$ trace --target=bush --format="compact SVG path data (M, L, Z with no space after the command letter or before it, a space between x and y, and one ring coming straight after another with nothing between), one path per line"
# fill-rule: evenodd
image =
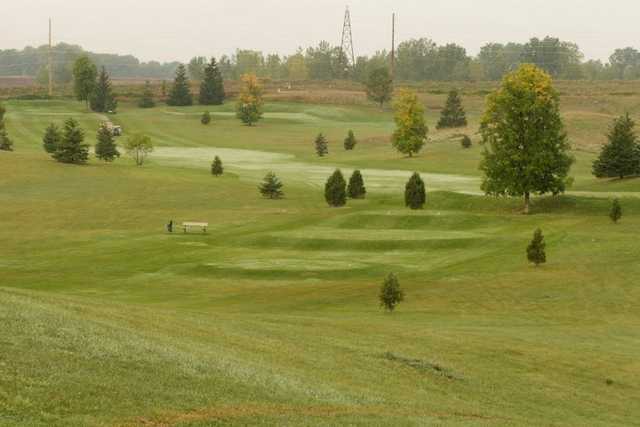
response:
M349 130L348 134L344 141L344 146L345 150L349 151L354 149L357 143L353 130Z
M322 157L328 154L328 143L326 139L322 133L320 133L316 138L314 143L315 145L315 149L318 156Z
M208 125L211 121L211 113L210 115L209 111L206 111L202 114L201 119L201 123L204 125Z
M618 199L614 199L612 205L611 210L609 215L611 220L615 223L617 224L621 218L622 216L622 209L620 203Z
M219 176L223 174L223 166L221 160L218 156L215 156L213 163L212 161L211 169L211 173L215 176Z
M424 205L426 201L426 194L425 185L419 174L415 172L407 183L405 187L405 206L409 207L414 210L421 209Z
M401 289L397 277L391 272L385 279L379 293L380 306L386 308L384 309L392 313L398 304L404 300L404 293Z
M340 170L338 169L330 176L325 185L325 199L330 206L335 207L340 207L346 205L346 183L342 174Z
M527 248L527 257L529 262L533 263L537 266L541 264L546 263L546 254L545 250L546 244L541 229L538 228L534 233L533 239Z
M262 184L259 186L259 190L263 197L271 199L278 199L283 198L284 194L282 190L283 184L276 176L273 172L268 172L264 179Z
M472 142L469 136L464 134L461 140L461 144L462 148L467 149L472 147Z
M363 178L359 170L355 170L351 176L347 188L347 193L350 198L357 199L363 199L366 194L366 189L364 185Z

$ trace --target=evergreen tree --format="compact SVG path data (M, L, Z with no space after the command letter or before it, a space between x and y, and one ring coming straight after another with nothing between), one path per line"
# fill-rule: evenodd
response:
M201 123L204 125L208 125L211 121L211 115L209 111L206 111L202 114L201 119Z
M563 192L570 181L568 174L574 159L569 154L570 147L559 110L559 96L553 87L551 77L544 71L531 64L525 64L504 78L501 88L489 96L480 129L485 147L481 169L484 173L482 188L485 193L497 196L524 196L524 213L529 213L530 197L532 193L544 194L551 193L555 195Z
M615 223L618 223L622 216L622 210L621 205L618 199L617 198L613 200L613 201L610 213L609 215L611 220Z
M472 142L469 136L464 134L461 140L461 144L462 148L467 149L472 147Z
M404 300L404 293L401 289L397 277L391 272L385 279L379 293L380 306L389 312L393 312L397 305Z
M344 141L344 146L345 150L353 150L355 147L357 143L353 130L349 130L348 134Z
M466 115L457 90L453 89L449 94L444 108L441 112L441 116L436 129L464 127L467 126L467 122Z
M62 163L83 164L87 162L89 155L89 146L83 143L84 141L84 132L79 126L78 122L72 118L70 118L65 121L64 125L63 136L56 150L52 155L55 160Z
M95 146L95 153L96 157L107 162L111 162L116 158L121 156L117 148L112 131L109 128L104 122L99 128L97 134L97 142Z
M13 151L13 143L9 137L6 128L4 117L6 110L1 104L0 107L0 151Z
M274 199L278 199L282 198L284 194L282 190L283 184L276 176L273 172L269 172L265 177L262 184L260 185L259 190L263 197Z
M52 123L47 128L44 135L43 140L43 147L46 152L52 155L56 150L62 139L62 135L59 129L56 125Z
M263 104L262 93L262 87L259 83L255 74L246 74L241 77L242 85L241 92L236 107L236 116L244 123L249 126L251 126L262 118L262 108Z
M320 133L316 138L314 143L315 145L315 149L318 156L322 157L328 154L328 143L326 139L322 133Z
M199 99L199 103L203 105L219 105L223 103L225 98L225 94L222 75L217 65L215 58L211 57L211 61L204 69L204 77L200 86Z
M223 174L223 167L221 159L217 156L215 156L213 163L212 161L211 169L211 173L215 176L219 176Z
M411 177L407 183L405 187L405 206L409 207L414 210L421 209L424 205L426 201L426 194L425 185L419 174L416 171Z
M621 179L625 177L640 174L640 147L637 136L634 130L635 123L628 114L615 119L607 137L609 141L603 148L598 159L593 162L593 174L597 177L618 177Z
M383 107L384 103L390 101L393 91L393 83L389 71L385 66L372 71L368 77L366 85L366 91L368 99L379 104L381 109Z
M91 110L98 112L115 112L117 108L117 102L114 97L110 80L108 73L106 71L105 67L102 67L97 82L90 98Z
M186 70L184 65L180 64L177 69L172 87L171 87L167 101L167 104L171 106L189 106L193 104L193 98L190 90L189 81L186 74Z
M343 207L346 203L346 182L341 172L338 168L329 178L325 185L325 198L328 204L333 207Z
M365 197L366 193L366 187L365 189L363 178L359 170L355 170L351 176L347 188L347 193L350 198L357 199L361 199Z
M155 107L155 102L153 96L153 91L150 82L146 81L142 96L139 101L137 105L141 108L151 108Z
M546 263L546 255L545 250L546 244L541 229L538 228L534 233L533 239L527 248L527 257L529 262L533 263L537 266L541 264Z
M411 157L423 148L426 138L428 129L425 123L424 114L424 107L419 101L416 93L405 89L400 92L394 104L394 120L396 124L396 129L392 136L392 144L398 151Z

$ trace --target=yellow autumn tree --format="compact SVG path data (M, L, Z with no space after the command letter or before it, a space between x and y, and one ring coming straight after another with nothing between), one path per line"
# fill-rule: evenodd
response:
M263 103L262 94L263 90L255 74L246 74L241 77L242 86L241 91L236 108L236 116L244 123L249 126L251 126L262 118L262 111Z
M414 153L418 153L424 145L427 136L428 130L424 117L424 108L418 99L416 93L407 89L403 89L399 93L394 102L394 120L396 125L396 129L392 136L392 144L395 149L402 153L412 157Z

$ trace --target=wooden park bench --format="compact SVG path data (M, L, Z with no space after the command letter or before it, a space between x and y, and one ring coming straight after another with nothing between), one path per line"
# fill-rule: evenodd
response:
M192 229L201 229L203 233L206 233L208 228L209 224L204 222L183 222L182 225L184 232L184 233L188 233Z

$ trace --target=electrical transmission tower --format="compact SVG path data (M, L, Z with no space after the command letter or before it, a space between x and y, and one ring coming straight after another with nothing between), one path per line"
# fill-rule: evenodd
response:
M353 42L352 35L352 29L351 22L350 13L348 5L345 12L342 34L341 51L342 55L346 58L347 64L346 63L347 68L355 67L355 59Z

